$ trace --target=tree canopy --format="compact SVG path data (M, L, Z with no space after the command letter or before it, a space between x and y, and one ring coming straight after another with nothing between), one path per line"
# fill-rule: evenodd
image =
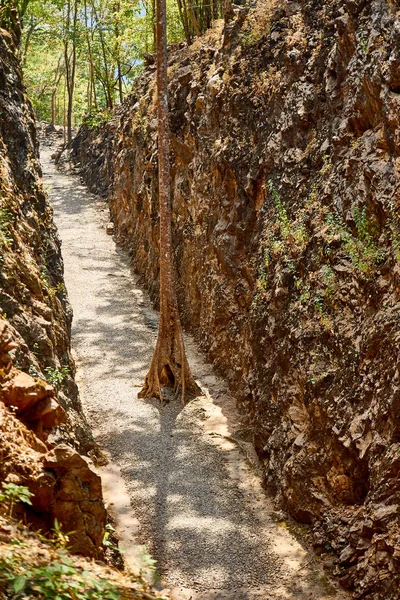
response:
M143 67L143 57L155 52L155 0L2 0L0 8L0 26L11 32L20 54L28 93L31 99L38 119L68 126L79 123L85 114L94 119L97 112L110 110L123 99L132 88L134 79ZM223 0L167 0L168 42L191 41L211 26L213 19L221 17Z

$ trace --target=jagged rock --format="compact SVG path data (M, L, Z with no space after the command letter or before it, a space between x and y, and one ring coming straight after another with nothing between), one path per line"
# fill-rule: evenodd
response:
M35 385L21 374L7 392L10 398L14 395L15 406L18 402L27 403L29 394L35 406L26 407L25 421L42 426L46 429L60 425L53 433L54 439L68 439L86 453L93 445L92 436L82 413L76 386L71 383L74 371L74 364L70 350L70 330L72 313L65 290L59 238L53 221L51 209L41 183L41 172L33 111L24 89L20 64L11 46L10 37L3 29L0 33L0 172L0 311L13 330L14 347L17 363L22 371L33 373L38 379ZM61 389L55 404L55 395L48 390L44 396L41 390L47 369L63 369L69 373L60 384ZM64 409L69 409L66 420Z
M81 456L74 450L65 445L59 445L43 457L43 465L47 473L49 469L55 476L52 498L50 504L52 514L63 526L64 531L70 532L70 542L74 550L87 556L100 556L106 518L106 512L102 500L101 479L91 468L89 459Z
M0 362L7 368L0 370L0 399L6 406L11 408L16 415L36 433L41 440L46 440L52 428L66 421L67 417L66 412L55 399L54 389L45 381L33 377L12 367L12 361L8 352L20 347L13 337L11 330L6 321L1 321L0 326Z
M41 173L33 112L24 90L20 65L11 47L11 37L0 29L0 314L0 481L27 486L34 495L32 499L33 510L16 502L16 516L45 531L52 530L56 517L64 532L74 531L70 541L73 551L97 558L103 558L102 543L105 521L105 514L99 477L92 470L88 460L81 457L75 450L64 445L50 449L46 441L51 429L53 446L62 433L63 439L86 451L93 446L92 436L82 413L76 387L73 381L74 365L70 352L71 311L65 291L59 241L48 202L41 183ZM43 378L46 372L61 375L60 389L56 390Z
M0 403L0 480L27 486L32 493L32 509L24 508L25 520L44 531L51 530L54 526L54 519L57 519L63 532L70 535L69 544L73 552L97 558L103 557L102 541L106 519L106 514L102 498L101 480L92 468L89 459L82 457L73 449L65 445L60 445L50 450L8 410Z
M106 226L106 233L109 235L113 235L115 230L115 227L113 222L108 222Z

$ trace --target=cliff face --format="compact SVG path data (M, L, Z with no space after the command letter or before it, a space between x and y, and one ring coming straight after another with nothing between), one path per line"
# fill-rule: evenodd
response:
M0 36L0 254L0 301L1 317L12 325L18 337L18 345L15 358L16 366L33 377L38 376L49 381L56 389L59 402L68 411L68 420L58 430L57 439L67 440L85 452L93 445L91 434L82 414L76 385L74 381L74 365L70 352L70 330L72 315L63 281L63 269L58 236L52 218L52 212L41 183L41 172L33 113L22 84L22 76L18 62L11 50L11 37L3 30Z
M53 528L55 517L65 533L72 532L69 545L73 551L99 558L103 556L102 543L106 515L102 499L101 480L90 467L90 461L80 455L74 447L87 453L93 446L92 436L81 411L74 375L74 365L70 352L70 335L71 313L64 284L60 247L50 208L40 180L41 175L33 114L24 92L19 65L12 49L11 36L0 29L0 483L26 485L33 494L32 507L23 513L28 522L45 531ZM0 503L0 514L5 512L4 503Z
M311 524L316 548L333 556L340 581L360 598L397 598L400 583L399 484L400 454L399 320L400 230L400 15L398 3L387 0L276 1L266 1L226 25L222 39L216 30L190 47L171 54L169 70L173 161L173 225L181 317L220 373L227 378L254 433L255 446L264 465L266 483L281 505L300 521ZM155 76L150 68L139 80L131 99L119 109L112 122L93 130L82 127L74 148L85 179L93 189L108 191L119 242L130 250L134 266L157 302L158 254L157 164Z

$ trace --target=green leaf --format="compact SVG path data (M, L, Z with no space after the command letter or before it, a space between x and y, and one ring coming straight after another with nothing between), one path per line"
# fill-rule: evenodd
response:
M19 575L14 579L13 584L13 589L15 593L18 593L24 589L26 583L26 579L25 576L21 575Z

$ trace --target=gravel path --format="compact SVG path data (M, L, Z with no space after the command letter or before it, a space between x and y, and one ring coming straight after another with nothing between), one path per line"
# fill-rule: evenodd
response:
M106 477L107 498L114 506L125 542L134 536L135 544L145 544L156 560L162 584L172 589L177 598L200 600L261 600L347 597L327 583L322 570L283 526L278 526L271 517L272 509L262 491L259 477L254 467L251 446L233 434L239 425L233 402L222 381L217 379L189 339L187 343L189 359L195 376L204 391L204 396L184 408L176 403L161 407L158 402L139 400L137 395L149 366L157 331L157 315L130 270L127 257L104 231L109 216L106 203L86 191L78 178L58 173L50 162L50 150L44 147L42 154L45 176L62 242L66 284L74 311L73 346L78 368L78 380L83 404L97 440L111 460ZM250 461L246 459L242 449L247 450Z

